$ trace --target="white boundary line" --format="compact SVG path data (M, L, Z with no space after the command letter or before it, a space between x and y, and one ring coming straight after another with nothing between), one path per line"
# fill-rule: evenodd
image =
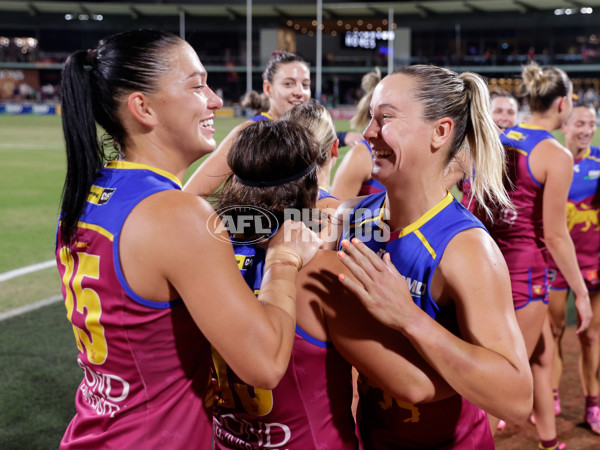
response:
M62 295L54 295L54 296L44 299L33 304L28 305L8 311L4 313L0 313L0 322L7 319L29 312L34 310L57 302L63 299Z
M52 267L56 264L56 260L50 260L40 263L39 263L2 273L0 273L0 282L6 281L10 279L14 278L30 273L40 270Z
M8 319L57 302L63 299L62 295L55 295L39 301L38 302L14 309L0 314L0 321ZM56 264L56 260L51 260L35 264L6 272L0 274L0 282L6 281L10 279L15 278L30 273L52 267Z

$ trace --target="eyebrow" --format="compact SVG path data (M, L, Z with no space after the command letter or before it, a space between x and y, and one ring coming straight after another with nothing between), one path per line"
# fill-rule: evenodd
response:
M400 109L392 104L388 103L384 103L375 108L380 110L386 108L396 111L400 111Z
M281 80L283 81L296 81L296 78L294 77L286 77ZM302 81L309 81L310 83L310 78L303 78Z
M187 77L182 81L186 81L196 76L198 76L204 79L205 77L206 79L207 72L205 71L194 71Z

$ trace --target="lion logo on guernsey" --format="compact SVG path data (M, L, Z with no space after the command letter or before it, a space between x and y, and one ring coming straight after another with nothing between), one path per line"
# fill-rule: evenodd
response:
M570 231L578 225L582 225L581 231L588 231L593 226L595 230L600 230L600 226L598 214L598 210L588 205L582 203L578 207L575 203L567 202L567 218L568 230Z

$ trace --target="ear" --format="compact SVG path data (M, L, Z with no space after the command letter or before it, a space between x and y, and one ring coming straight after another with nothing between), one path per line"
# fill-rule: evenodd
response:
M146 126L155 127L158 121L155 113L149 105L147 97L142 92L137 91L130 94L127 99L127 106L128 110L135 120Z
M439 150L442 146L448 142L452 133L454 127L454 123L452 119L448 117L445 117L436 121L432 132L432 136L431 145L434 150Z
M332 158L337 158L339 155L339 139L336 139L333 143L331 147L331 154Z
M263 83L263 92L269 97L270 97L271 85L269 81L268 80L264 80Z
M564 110L566 106L565 104L567 100L567 97L563 96L558 98L558 112L560 113Z

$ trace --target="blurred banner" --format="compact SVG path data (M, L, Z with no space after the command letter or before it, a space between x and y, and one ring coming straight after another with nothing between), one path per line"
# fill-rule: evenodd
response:
M31 104L9 103L0 103L0 114L3 115L55 115L60 114L60 105L52 104Z

